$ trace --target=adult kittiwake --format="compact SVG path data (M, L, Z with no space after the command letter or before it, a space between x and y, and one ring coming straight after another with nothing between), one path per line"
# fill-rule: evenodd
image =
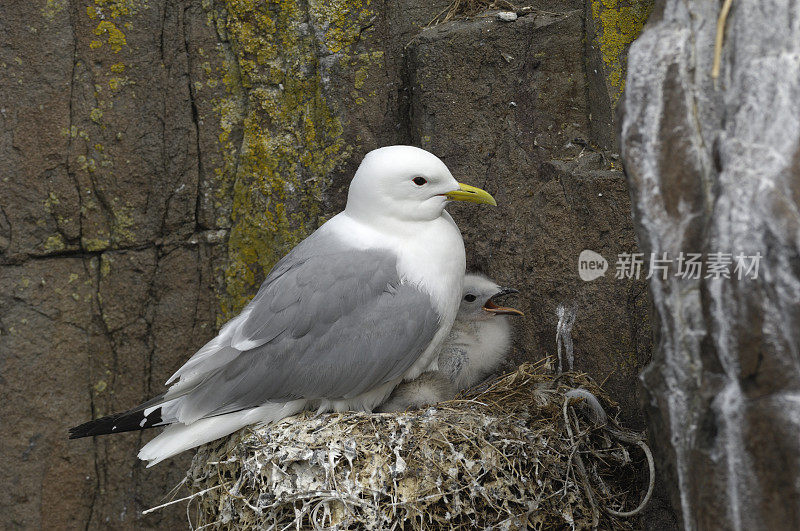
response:
M423 373L416 379L400 383L393 391L387 401L377 409L382 412L392 412L418 408L454 398L458 391L467 389L477 384L499 366L509 349L511 340L511 328L507 316L524 314L520 311L510 307L498 306L493 299L518 291L511 288L501 287L483 275L471 274L465 276L462 297L457 316L451 330L439 350L438 369Z
M224 436L250 424L274 422L308 408L320 411L373 410L402 381L435 367L437 347L447 335L458 311L465 269L465 251L460 231L444 207L452 200L497 205L491 195L481 189L458 183L441 160L424 150L409 146L390 146L367 153L350 184L346 208L294 248L273 267L249 305L168 379L168 391L126 412L94 420L71 429L71 438L166 426L164 431L144 446L138 455L151 466L182 451Z

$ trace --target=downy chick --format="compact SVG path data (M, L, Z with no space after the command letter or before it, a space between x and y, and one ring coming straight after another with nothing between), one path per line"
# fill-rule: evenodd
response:
M463 293L458 313L453 326L439 353L438 370L424 373L414 380L400 383L394 390L387 401L377 409L383 413L418 408L454 398L458 391L473 387L500 365L509 349L511 338L511 327L507 316L524 314L515 308L498 306L493 299L518 291L514 289L501 287L483 275L469 274L464 277Z

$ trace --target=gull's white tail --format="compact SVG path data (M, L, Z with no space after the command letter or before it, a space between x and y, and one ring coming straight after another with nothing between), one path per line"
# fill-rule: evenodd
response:
M269 403L256 408L201 419L189 424L176 423L170 425L160 434L149 442L139 451L138 458L148 461L148 468L181 452L230 434L248 425L257 423L262 424L272 423L302 411L305 406L306 400L296 400L283 403Z

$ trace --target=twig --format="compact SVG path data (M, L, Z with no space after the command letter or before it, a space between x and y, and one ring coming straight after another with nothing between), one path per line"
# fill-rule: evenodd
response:
M563 415L568 434L575 451L575 463L586 495L592 510L592 529L598 528L599 523L599 512L593 489L589 483L588 474L579 451L579 443L575 441L568 412L568 407L573 397L566 396L563 405Z
M198 492L186 497L171 501L155 507L153 507L145 510L140 514L145 515L165 507L178 503L189 500L202 495L208 492L227 485L228 484L221 484Z
M714 80L715 87L716 89L716 81L720 73L720 68L722 48L724 39L725 27L728 15L733 2L733 0L725 0L718 17L716 31L715 46L713 63L711 76Z
M622 517L629 517L634 516L643 510L649 501L651 497L654 487L654 480L655 476L654 461L650 450L646 443L642 441L637 441L637 443L644 452L648 461L649 475L649 485L645 496L639 505L634 509L630 511L624 512L617 511L607 507L604 509L609 513L615 516Z
M654 489L655 471L652 454L647 444L641 439L612 428L605 428L609 433L617 439L623 442L637 444L644 452L648 462L649 478L648 488L644 497L638 506L630 511L618 511L604 506L605 511L614 516L627 518L634 516L641 512L650 500ZM595 515L596 507L594 493L588 478L588 474L579 453L575 451L575 460L587 497L593 510L593 527L597 526ZM566 395L563 405L563 415L570 442L577 448L578 443L575 442L568 411L571 400L579 401L583 397Z

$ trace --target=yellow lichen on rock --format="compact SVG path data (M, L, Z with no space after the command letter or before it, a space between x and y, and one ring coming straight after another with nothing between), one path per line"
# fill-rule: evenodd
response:
M111 220L111 239L117 245L123 245L132 243L136 241L136 235L133 230L135 226L134 209L128 205L121 205L118 198L114 198L111 204L111 215L113 216Z
M46 0L41 10L41 14L47 19L51 22L57 17L61 15L65 8L67 4L67 0Z
M653 8L654 0L592 0L592 14L597 30L597 39L605 69L606 78L613 104L616 105L624 89L628 47L640 34Z
M361 36L362 29L370 25L375 16L370 9L371 0L334 0L328 1L310 0L309 9L318 26L324 28L323 42L328 51L332 53L339 53L356 43Z
M47 252L55 252L60 251L66 248L66 245L63 238L60 234L53 234L47 238L44 244L44 250Z
M95 251L102 251L108 249L110 246L110 242L108 239L100 238L82 238L81 245L82 243L82 248L90 252Z
M114 181L114 149L107 149L100 140L106 138L104 132L114 118L114 114L105 115L115 107L113 99L131 82L127 76L122 75L126 70L126 63L110 54L130 51L126 35L122 28L131 28L129 19L148 7L146 0L94 0L85 7L85 22L95 37L89 44L95 76L94 93L95 100L87 113L93 125L83 130L71 125L69 136L82 139L80 145L84 152L76 157L76 170L89 174L88 179L94 184L86 190L81 208L81 215L86 218L95 216L102 207L92 198L109 192L103 184ZM135 207L121 203L116 197L110 201L106 197L103 207L111 210L103 216L104 220L98 228L89 223L85 224L80 244L82 249L89 251L100 251L135 242Z
M94 34L101 37L107 36L107 41L114 53L118 53L127 43L125 34L120 30L119 30L115 24L109 21L101 21L94 30Z
M98 10L108 14L112 18L117 18L121 16L126 16L135 15L138 11L140 7L146 7L146 1L124 0L94 0L94 3Z
M222 79L230 96L214 104L220 118L220 139L225 162L217 172L219 193L232 194L231 229L228 245L228 264L224 273L226 288L221 300L221 322L236 314L248 301L269 269L288 251L321 223L323 195L335 169L349 157L350 150L343 138L343 128L337 113L325 100L320 72L318 35L323 35L327 50L343 54L357 39L368 13L362 1L337 2L337 9L327 6L312 6L293 0L258 2L251 0L228 0L224 10L212 11L212 23L223 31L230 44L223 62L225 72ZM235 144L232 132L241 129L241 144Z

